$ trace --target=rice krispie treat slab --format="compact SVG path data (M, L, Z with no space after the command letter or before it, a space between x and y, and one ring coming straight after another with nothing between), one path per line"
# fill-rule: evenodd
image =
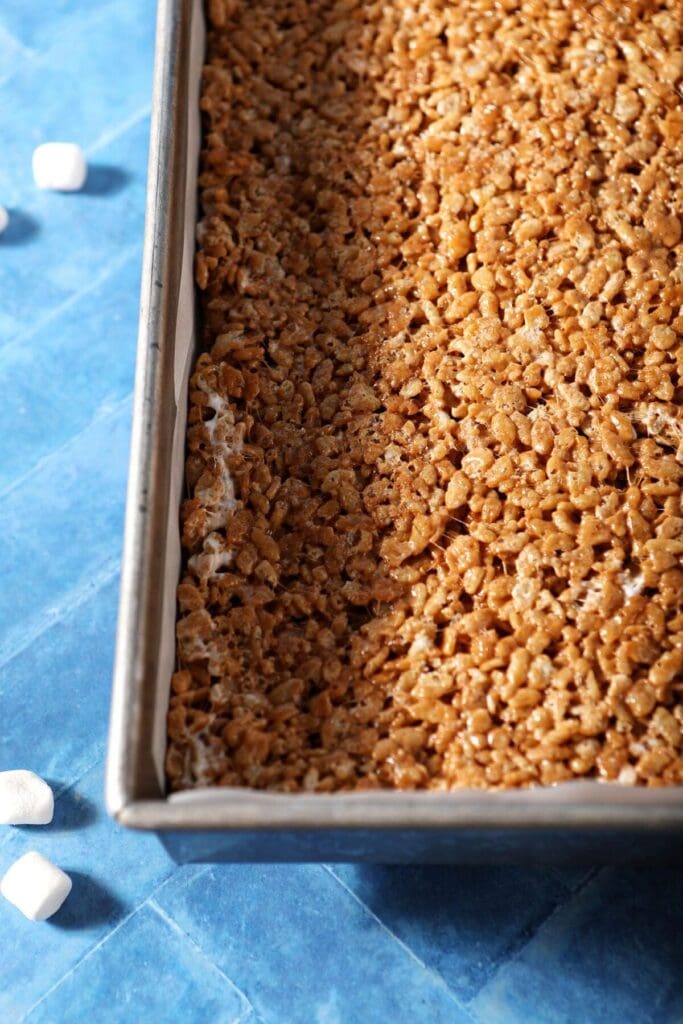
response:
M201 295L203 347L191 380L187 468L189 495L182 508L184 570L178 590L177 671L173 678L166 766L170 788L237 784L286 791L398 788L511 787L589 777L655 786L683 782L683 570L681 326L682 77L681 8L677 1L463 0L453 1L211 0L209 41L201 104L204 120L196 276Z

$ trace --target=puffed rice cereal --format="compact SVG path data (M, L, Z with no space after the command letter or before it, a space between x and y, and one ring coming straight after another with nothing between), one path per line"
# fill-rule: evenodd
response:
M237 785L292 792L385 788L516 787L589 777L650 786L683 783L683 459L682 234L683 144L681 13L677 0L263 0L210 0L208 46L201 101L204 122L196 264L204 343L190 385L186 499L182 507L184 566L178 591L177 658L168 719L167 772L170 788Z

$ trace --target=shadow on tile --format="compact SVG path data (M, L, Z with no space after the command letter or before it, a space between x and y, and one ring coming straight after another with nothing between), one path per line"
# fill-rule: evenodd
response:
M515 959L505 963L472 1003L473 1015L477 1020L505 1024L527 1024L531 1021L574 1022L592 1021L602 1024L679 1024L683 1019L683 975L680 968L683 945L680 923L683 916L683 879L680 868L621 867L604 870L538 932Z
M528 906L531 894L542 893L544 900L554 901L563 897L571 887L569 880L572 869L566 869L567 879L563 877L563 869L534 866L525 867L513 865L357 865L333 865L333 870L352 883L351 887L371 903L375 911L398 914L417 921L423 918L430 923L440 917L472 916L472 923L479 922L483 928L496 932L501 922L523 906ZM480 919L479 911L486 896L489 902L485 919ZM589 869L581 869L585 876Z
M569 898L573 876L558 877L557 871L536 867L488 866L419 866L331 865L332 873L345 884L361 902L423 961L438 972L461 1000L470 1001L503 960L515 953L553 912Z
M88 168L87 178L82 191L83 195L100 196L115 195L124 189L131 179L131 175L125 170L114 165L98 164L91 164Z
M71 871L66 865L64 868L71 878L73 885L72 891L62 907L49 922L56 927L66 930L74 930L92 927L120 920L128 910L125 904L102 884L90 876L78 871Z
M54 817L50 828L61 831L69 831L83 828L93 823L97 817L97 809L94 803L71 788L60 793L62 783L52 779L46 779L54 792L59 794L55 800Z
M39 224L36 219L18 209L8 209L9 221L7 228L0 236L0 246L20 246L28 243L39 233Z

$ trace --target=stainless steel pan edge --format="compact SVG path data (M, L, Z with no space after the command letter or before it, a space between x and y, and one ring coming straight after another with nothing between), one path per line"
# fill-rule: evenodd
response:
M186 166L186 118L191 0L161 0L158 10L139 327L129 469L106 786L107 807L117 818L137 799L162 795L151 761L151 745L166 546L165 541L170 482L170 452L176 413L173 379L173 346L181 266L182 220Z
M288 796L237 790L206 791L167 800L152 754L158 661L161 647L162 584L167 573L166 538L170 492L170 450L177 410L174 395L174 344L183 237L183 213L187 159L187 114L192 0L161 0L159 6L135 397L106 789L108 811L124 826L158 831L180 859L289 860L349 859L398 861L552 859L628 859L651 853L676 856L683 852L683 802L680 791L647 791L591 784L502 794L466 792L427 794L418 792Z

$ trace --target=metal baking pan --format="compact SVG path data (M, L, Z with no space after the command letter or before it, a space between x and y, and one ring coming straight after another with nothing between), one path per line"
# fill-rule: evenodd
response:
M200 121L198 103L205 26L199 0L161 0L159 9L137 371L116 660L108 758L107 801L111 814L124 826L156 831L177 860L272 861L360 860L382 862L604 861L656 858L679 859L683 851L683 788L646 790L593 782L494 794L463 790L451 793L394 792L324 795L286 795L225 788L165 796L163 765L166 708L174 657L175 588L180 567L178 512L182 489L188 374L195 355L193 261Z

